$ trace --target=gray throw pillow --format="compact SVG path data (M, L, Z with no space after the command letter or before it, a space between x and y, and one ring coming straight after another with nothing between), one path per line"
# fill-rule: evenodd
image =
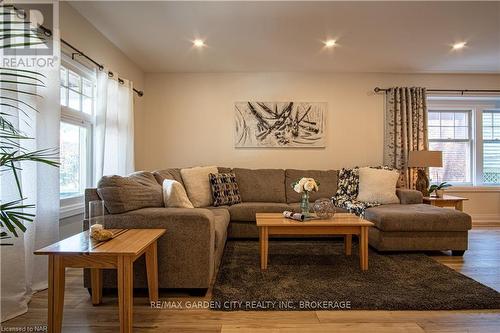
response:
M136 172L126 177L116 176L106 176L102 177L97 186L97 191L105 206L111 214L116 214L147 207L163 207L163 201L162 186L156 180L153 174L149 172L144 172Z

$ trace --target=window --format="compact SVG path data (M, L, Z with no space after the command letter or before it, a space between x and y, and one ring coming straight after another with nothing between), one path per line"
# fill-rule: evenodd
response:
M472 168L471 167L471 145L472 143L470 135L471 129L470 117L471 110L465 110L449 111L451 110L437 111L429 110L428 117L429 149L443 152L443 168L430 168L429 175L433 182L437 182L446 181L456 183L471 183Z
M60 190L61 206L82 205L83 190L90 185L92 180L92 148L91 143L95 96L95 86L96 80L94 72L78 64L68 60L61 63L60 80L61 84L60 89L61 117L60 134Z
M430 168L429 173L432 183L436 183L446 181L456 185L500 185L500 98L458 98L448 99L440 97L430 97L428 101L428 122L429 150L443 151L443 168Z
M482 115L483 151L483 171L482 182L485 184L500 184L500 110L485 110Z

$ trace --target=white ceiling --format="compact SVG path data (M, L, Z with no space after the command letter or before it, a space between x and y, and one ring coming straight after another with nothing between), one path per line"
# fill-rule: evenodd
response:
M500 73L500 2L282 2L171 2L77 1L70 4L146 72L187 72L286 71L422 73L427 72L466 73ZM324 48L322 41L329 38L337 39L339 45L332 50ZM196 38L203 38L208 46L200 50L193 48L191 41ZM467 41L467 49L451 52L450 43Z

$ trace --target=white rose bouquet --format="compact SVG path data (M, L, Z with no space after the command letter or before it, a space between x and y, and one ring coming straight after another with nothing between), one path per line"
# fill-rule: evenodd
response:
M320 183L314 179L312 178L308 178L304 177L291 184L292 188L298 193L317 191L318 191Z
M301 213L306 217L310 216L310 211L309 194L314 191L318 191L320 183L312 178L308 178L304 177L291 184L292 188L298 193L302 194L302 198L300 204Z

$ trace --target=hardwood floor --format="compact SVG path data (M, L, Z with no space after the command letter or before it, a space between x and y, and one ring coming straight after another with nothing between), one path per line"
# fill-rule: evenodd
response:
M134 332L222 332L226 333L241 332L263 333L322 332L447 332L451 333L480 332L499 333L500 321L500 310L460 311L309 311L286 312L268 311L244 312L227 312L203 310L152 309L147 303L147 294L134 297ZM82 274L80 269L68 269L66 281L66 294L64 310L63 332L117 332L119 323L116 297L104 295L103 305L92 306L91 298L86 289L82 288ZM469 249L463 257L454 257L444 253L431 254L434 259L500 292L500 228L475 228L470 233ZM1 324L3 332L7 328L45 325L47 318L47 290L36 294L31 301L28 313ZM171 294L161 294L159 299L166 300L198 301L208 300L210 296L196 298Z

